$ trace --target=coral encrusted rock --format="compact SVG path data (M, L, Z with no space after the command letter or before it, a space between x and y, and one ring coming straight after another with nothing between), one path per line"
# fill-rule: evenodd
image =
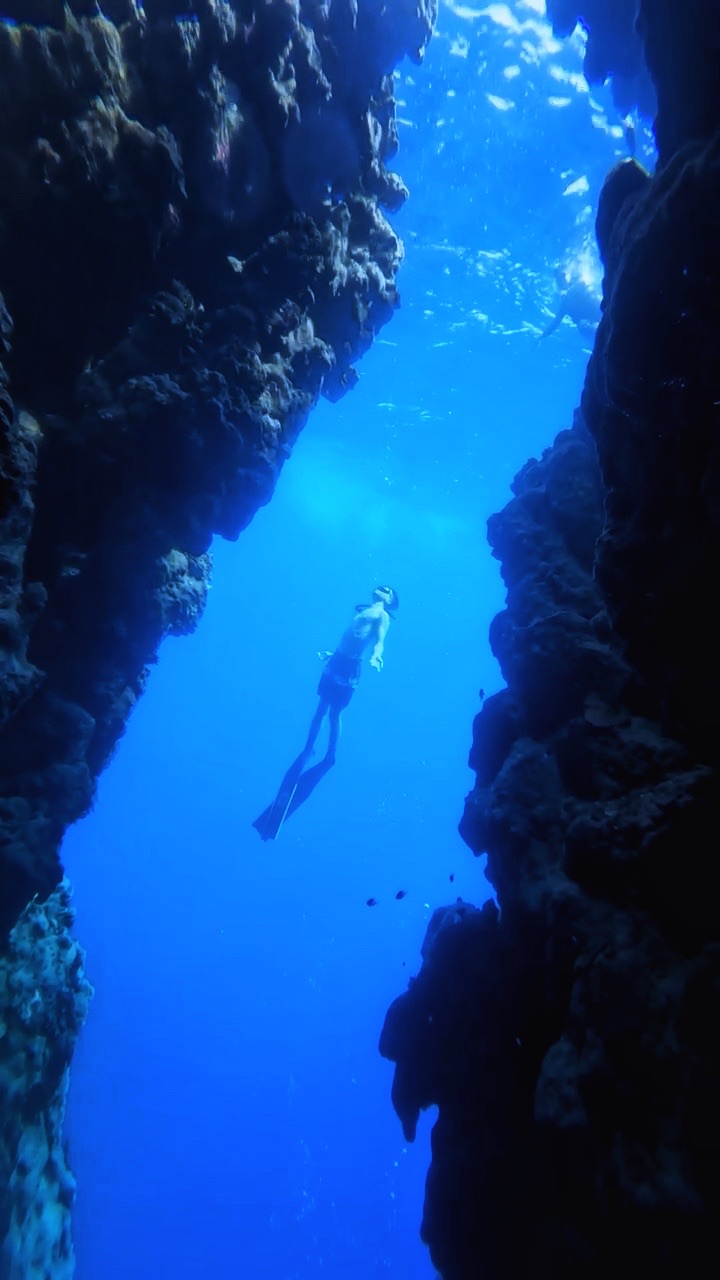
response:
M49 893L61 875L57 849L64 831L91 803L95 779L110 757L163 637L192 630L205 604L213 534L235 538L272 494L277 476L319 395L341 396L358 378L354 366L397 305L396 275L402 248L383 211L398 209L407 194L400 177L387 167L398 149L392 70L405 55L419 63L434 22L437 0L410 0L388 7L371 0L234 0L146 0L111 0L99 7L90 0L7 0L0 16L0 480L2 668L0 747L0 930L9 928L32 893Z
M70 1223L76 1185L67 1164L61 1132L69 1063L92 991L83 974L83 953L69 933L74 917L66 881L43 903L34 901L25 909L12 931L0 963L0 1180L4 1189L0 1227L0 1275L5 1280L70 1280L73 1261Z
M211 568L209 548L215 534L235 539L272 494L280 471L320 395L336 400L357 381L356 364L398 305L396 277L403 249L387 218L408 194L392 163L398 146L393 71L405 56L420 63L436 17L438 0L194 0L4 0L0 7L0 967L1 1063L9 1052L0 1144L0 1239L5 1238L5 1279L70 1276L69 1210L73 1191L59 1139L64 1075L85 996L67 910L54 892L63 875L58 851L66 827L89 809L98 775L112 755L164 637L192 631L204 608ZM16 931L29 928L42 957L46 925L64 958L51 982L36 976Z
M486 701L475 722L471 764L477 776L460 829L473 851L486 854L500 909L447 908L442 932L431 922L421 973L388 1013L380 1050L397 1064L392 1098L409 1139L420 1107L438 1106L422 1231L444 1280L600 1280L610 1274L700 1275L710 1248L720 1180L719 1055L711 1036L720 988L720 953L711 856L718 780L716 770L666 725L649 689L627 661L609 621L593 571L594 546L603 522L603 488L593 443L581 418L517 478L511 504L488 525L508 590L507 610L494 621L490 638L509 687Z
M604 268L603 311L574 427L516 478L511 504L488 524L507 588L507 607L491 626L491 642L508 686L486 702L475 722L470 762L477 779L460 830L473 852L484 855L499 908L448 910L444 930L427 939L421 974L389 1011L380 1049L396 1062L394 1102L408 1138L420 1108L438 1105L422 1231L444 1280L606 1280L607 1276L705 1280L715 1273L720 1215L720 911L716 886L720 795L720 688L716 599L720 568L720 8L714 0L582 5L590 57L594 34L614 32L615 57L634 17L657 94L658 170L653 176L632 160L614 167L600 195L596 227ZM571 28L581 7L559 2L548 7ZM610 43L601 73L613 71Z

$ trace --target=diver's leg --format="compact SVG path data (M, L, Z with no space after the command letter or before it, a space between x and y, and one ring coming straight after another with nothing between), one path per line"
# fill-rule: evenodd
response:
M252 824L256 829L263 840L275 839L286 816L295 792L297 784L308 757L307 752L303 751L286 772L274 801Z
M275 839L286 817L297 805L291 806L299 779L306 764L314 753L315 744L324 719L329 709L329 702L321 697L310 725L306 742L302 751L290 767L283 779L274 801L252 824L264 840Z
M566 313L562 307L545 328L540 335L538 341L541 341L550 336L559 328Z
M292 803L302 771L314 752L314 747L324 719L329 709L329 702L321 698L310 725L305 746L300 754L292 764L283 779L275 799L253 824L264 840L275 839L286 816L298 806Z
M321 698L310 725L306 742L302 755L308 758L314 753L315 744L323 721L329 709L329 704L326 700Z
M336 748L340 733L341 717L341 710L329 703L323 703L316 713L308 740L313 746L325 713L329 715L329 740L326 754L320 762L300 774L283 816L283 820L288 817L308 799L320 781L335 763ZM299 759L307 759L309 754L307 744L304 753ZM314 736L311 732L315 726Z
M327 754L319 763L311 767L301 774L289 804L283 818L288 818L307 800L323 777L333 766L336 760Z
M329 706L329 740L326 755L319 763L301 774L285 814L287 818L307 800L323 777L335 765L337 744L339 739L341 726L341 709Z
M331 765L335 763L336 752L341 730L341 709L334 707L330 707L329 712L329 738L327 751L325 759Z
M341 727L341 709L322 699L310 725L307 741L302 753L293 763L284 778L275 801L253 824L264 840L275 839L284 821L307 800L323 777L334 765ZM326 755L318 764L304 771L304 765L312 754L325 714L329 716L329 739Z

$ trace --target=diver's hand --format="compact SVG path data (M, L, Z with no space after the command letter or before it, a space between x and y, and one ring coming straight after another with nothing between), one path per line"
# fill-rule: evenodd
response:
M373 655L370 659L370 666L379 671L383 669L383 660L381 656L377 655Z

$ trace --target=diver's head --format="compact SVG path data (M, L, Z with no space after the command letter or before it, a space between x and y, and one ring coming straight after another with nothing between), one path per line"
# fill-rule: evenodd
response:
M397 592L391 586L379 586L374 589L373 595L374 599L382 601L383 605L389 614L394 615L397 610L399 603Z

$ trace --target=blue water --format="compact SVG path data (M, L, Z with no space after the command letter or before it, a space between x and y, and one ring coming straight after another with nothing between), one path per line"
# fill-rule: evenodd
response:
M533 4L491 5L484 18L445 6L424 67L399 70L403 146L397 164L413 195L395 223L406 244L401 309L360 366L361 383L342 403L317 408L270 503L236 545L216 545L214 585L204 620L192 638L168 642L87 819L68 834L65 847L95 999L74 1062L69 1113L70 1155L80 1182L75 1225L79 1280L215 1280L252 1275L274 1280L429 1278L435 1274L418 1236L432 1115L408 1150L389 1104L392 1068L376 1054L385 1009L419 967L419 950L431 911L458 895L479 904L490 892L482 870L455 832L472 779L466 764L478 694L501 686L486 632L505 595L485 538L486 516L506 503L513 474L572 420L587 357L587 339L568 323L544 343L536 341L554 303L553 264L567 255L584 255L592 273L592 211L603 176L625 145L607 93L589 96L580 79L581 43L554 46ZM320 670L317 650L333 649L353 609L379 581L395 585L401 602L379 674L367 667L345 719L337 765L273 844L262 844L251 826L304 741Z

